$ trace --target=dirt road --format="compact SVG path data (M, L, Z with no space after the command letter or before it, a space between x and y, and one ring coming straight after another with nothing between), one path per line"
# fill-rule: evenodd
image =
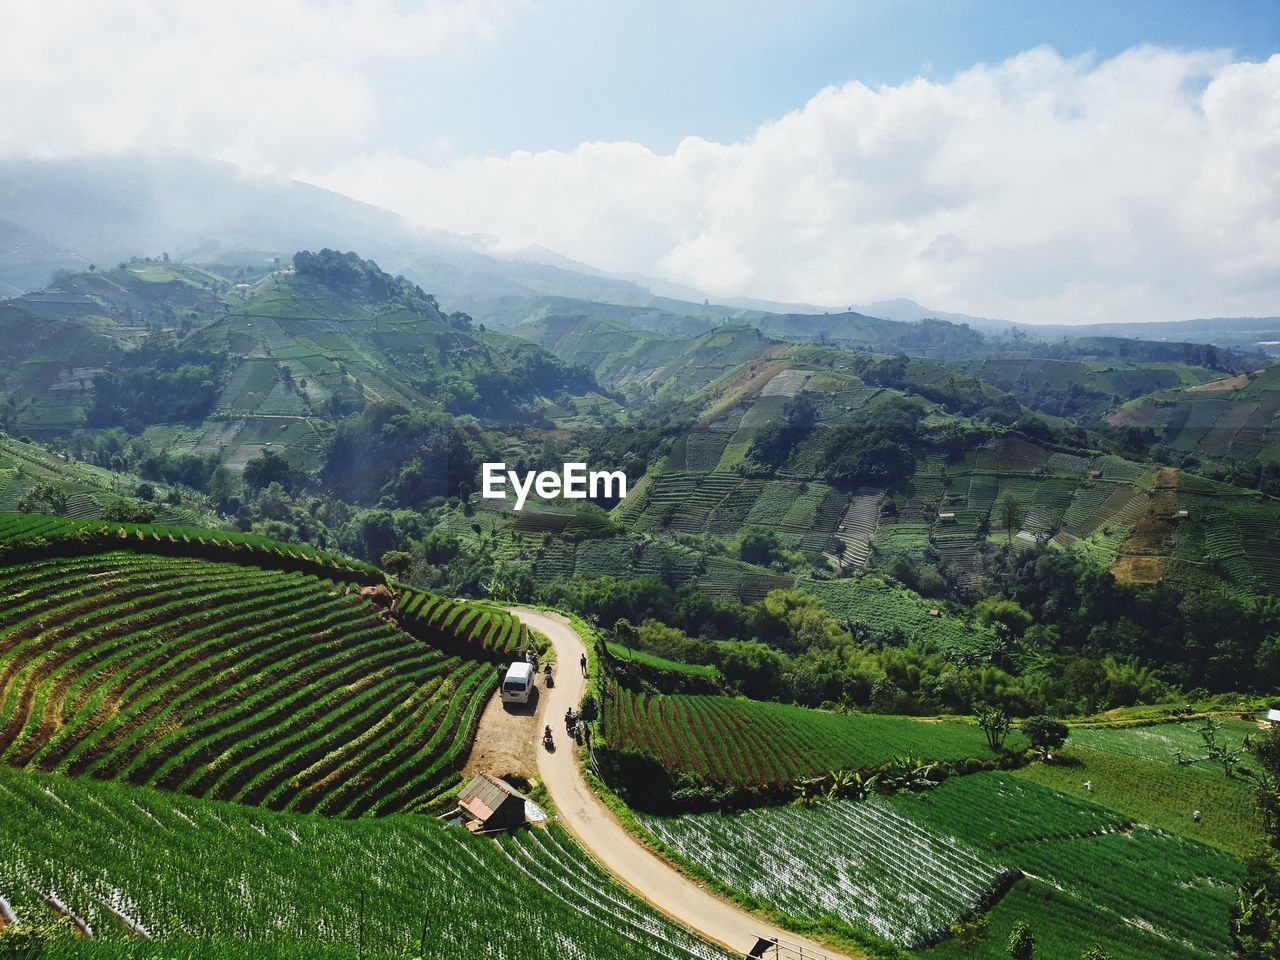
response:
M762 921L685 877L633 838L594 794L581 776L576 750L566 734L562 718L568 706L578 706L587 685L578 667L584 644L563 617L521 608L511 608L511 612L550 640L556 652L555 687L544 691L537 731L549 723L553 730L557 749L551 753L538 747L538 773L555 803L561 824L618 880L681 925L743 957L756 943L757 938L777 939L781 947L777 960L792 960L801 956L815 960L855 960L849 955L836 952ZM766 956L772 960L776 954L771 947Z

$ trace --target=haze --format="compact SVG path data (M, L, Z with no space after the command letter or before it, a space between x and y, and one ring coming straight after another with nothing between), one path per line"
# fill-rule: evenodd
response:
M395 211L421 227L485 236L482 249L550 262L550 251L603 270L661 278L716 299L740 296L841 307L906 296L934 308L1019 321L1068 323L1275 314L1280 294L1280 24L1273 4L1128 4L1120 13L1092 4L1066 6L1034 22L1014 4L789 4L784 14L763 5L649 5L642 15L585 3L521 3L508 0L408 3L227 2L217 10L142 0L102 7L57 1L6 3L6 29L0 37L0 85L21 94L0 99L0 153L9 158L57 159L156 153L231 161L251 173L298 179ZM169 164L169 187L183 187L181 164ZM0 203L18 187L0 185Z

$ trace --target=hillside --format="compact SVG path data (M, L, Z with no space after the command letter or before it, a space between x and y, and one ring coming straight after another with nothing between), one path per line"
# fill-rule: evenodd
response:
M528 634L504 615L415 594L402 610L373 603L350 586L368 575L336 558L299 554L271 542L178 528L106 527L62 531L49 521L39 528L12 516L0 518L0 581L11 601L5 608L0 669L10 696L0 731L0 757L7 766L119 781L254 805L346 816L423 808L456 783L456 772L470 745L478 710L498 681L489 658L527 645Z
M147 429L150 443L174 454L214 455L235 471L270 447L298 467L315 468L335 420L372 402L510 420L533 414L553 397L587 396L595 389L591 377L529 343L487 331L462 314L444 315L432 296L356 257L323 251L291 271L224 271L238 282L201 268L161 262L129 263L109 272L71 275L45 291L0 304L0 321L16 331L0 369L8 388L11 429L43 438L60 437L79 427Z
M1273 422L1280 409L1280 367L1272 367L1189 386L1178 386L1156 391L1125 404L1107 418L1116 427L1150 430L1172 458L1189 458L1208 464L1219 462L1248 463L1254 461L1265 463L1280 461L1280 433L1275 431Z

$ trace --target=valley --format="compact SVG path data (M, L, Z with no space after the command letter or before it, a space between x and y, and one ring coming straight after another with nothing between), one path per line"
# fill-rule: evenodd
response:
M1092 336L1044 341L947 322L786 313L671 300L629 305L557 295L444 300L356 253L306 250L234 268L145 257L74 274L2 303L0 468L0 815L19 826L0 841L0 943L23 936L54 957L457 957L483 932L494 957L713 958L747 955L759 938L779 957L999 957L1019 924L1033 931L1039 955L1076 959L1095 946L1117 960L1230 956L1236 895L1269 835L1266 711L1280 706L1280 503L1272 486L1266 361L1246 349ZM452 824L475 773L504 777L537 814L531 827L474 836ZM542 659L528 706L502 705L497 692L507 664ZM558 720L571 707L584 721L573 735Z

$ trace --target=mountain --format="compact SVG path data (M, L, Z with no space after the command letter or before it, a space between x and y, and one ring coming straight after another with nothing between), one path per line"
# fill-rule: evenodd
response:
M324 440L336 420L373 402L507 420L533 417L554 398L592 394L595 381L536 345L476 326L463 313L444 314L431 295L353 254L326 251L296 254L289 269L229 270L166 262L124 264L110 271L65 275L49 288L0 304L0 331L5 334L0 373L8 401L7 420L14 431L48 439L84 426L148 431L164 448L213 455L235 469L273 446L298 466L315 467Z
M1165 341L1205 343L1251 353L1280 354L1280 317L1222 317L1180 321L1088 324L1078 325L1015 325L1030 338L1045 340L1059 338L1111 337L1147 341Z

